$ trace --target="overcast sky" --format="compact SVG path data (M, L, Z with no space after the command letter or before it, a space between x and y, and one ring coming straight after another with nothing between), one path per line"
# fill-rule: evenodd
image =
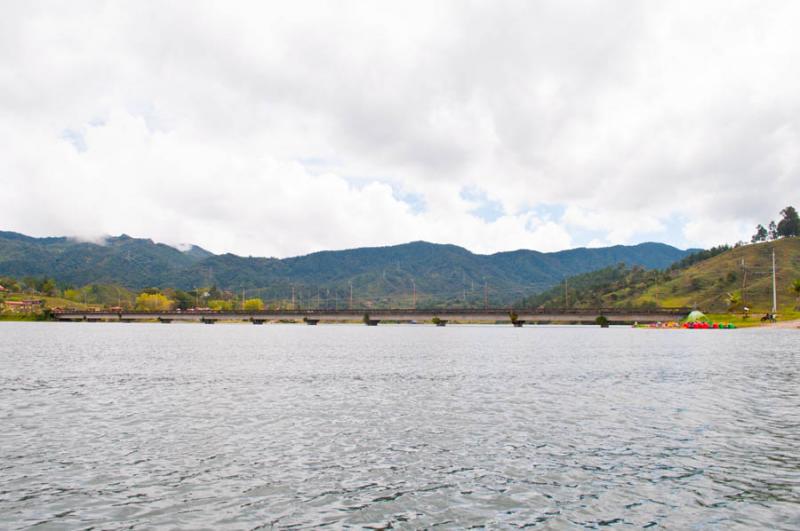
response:
M775 219L788 203L800 207L800 1L679 1L361 2L136 2L6 2L0 17L0 228L35 235L69 235L87 239L124 233L171 244L195 243L216 252L285 257L313 251L424 240L461 245L480 253L523 248L546 250L659 240L686 248L749 239L755 224Z

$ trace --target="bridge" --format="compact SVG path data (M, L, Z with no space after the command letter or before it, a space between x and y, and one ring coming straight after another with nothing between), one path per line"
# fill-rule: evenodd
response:
M690 312L691 308L629 309L609 308L579 309L575 308L557 309L462 308L418 309L397 308L393 309L345 309L341 310L315 309L243 311L177 310L156 312L138 311L60 311L54 314L54 318L60 321L86 321L90 322L109 321L125 322L154 321L165 323L191 321L211 324L222 321L243 321L259 325L268 322L304 322L310 325L315 325L321 322L361 322L374 327L381 322L431 322L444 327L447 323L470 322L507 323L519 327L525 324L570 323L595 323L598 316L603 316L612 324L634 323L648 323L680 320Z

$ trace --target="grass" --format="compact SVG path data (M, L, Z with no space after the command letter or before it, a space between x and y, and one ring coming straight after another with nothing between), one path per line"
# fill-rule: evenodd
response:
M663 307L696 307L702 311L728 316L728 294L742 291L743 281L746 286L744 304L750 308L750 315L759 319L772 308L772 250L775 250L777 271L776 279L778 306L787 310L781 314L794 314L798 296L789 289L794 279L800 278L800 238L786 238L775 241L742 246L697 263L680 272L672 279L643 289L620 294L618 301L641 305L652 301Z
M23 322L36 321L41 321L48 320L45 314L41 313L0 313L0 322L5 321Z
M705 314L711 322L725 323L731 323L739 327L749 327L760 326L768 323L762 323L761 318L764 313L755 313L751 312L749 317L745 318L743 314L739 313L717 313ZM778 313L778 322L795 320L800 319L800 312L792 308L785 308Z

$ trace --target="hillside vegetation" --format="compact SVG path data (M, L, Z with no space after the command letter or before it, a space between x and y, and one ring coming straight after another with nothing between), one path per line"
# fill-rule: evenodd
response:
M740 246L717 253L705 251L706 259L688 258L682 263L678 262L675 267L656 271L619 265L570 278L564 283L543 293L523 300L520 305L562 307L566 304L576 307L696 307L707 312L741 311L746 305L753 313L770 311L772 306L772 250L775 249L777 297L779 310L786 311L796 308L798 294L792 290L793 281L800 278L800 238L790 237L768 242Z

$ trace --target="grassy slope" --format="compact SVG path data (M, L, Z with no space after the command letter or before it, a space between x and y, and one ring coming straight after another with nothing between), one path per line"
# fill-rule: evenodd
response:
M800 277L800 238L788 238L777 241L739 247L698 263L680 272L673 279L627 297L634 305L654 301L663 306L696 306L700 309L711 312L726 312L728 308L726 293L742 290L743 275L741 264L743 258L747 271L747 286L745 294L745 302L753 313L769 311L772 305L771 250L775 248L777 271L777 296L780 313L789 315L796 306L796 296L790 290L791 281Z

